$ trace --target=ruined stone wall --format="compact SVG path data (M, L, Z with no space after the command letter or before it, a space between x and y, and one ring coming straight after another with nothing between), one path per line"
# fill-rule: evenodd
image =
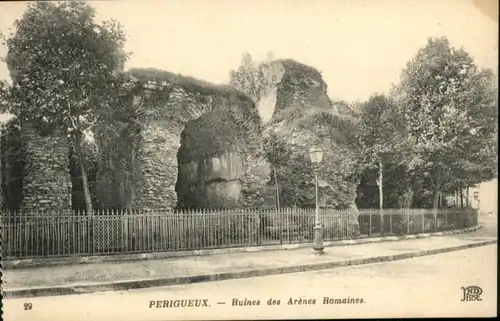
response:
M272 63L269 72L270 86L259 103L259 112L267 117L272 114L271 118L267 120L263 134L267 137L275 134L287 143L287 150L291 153L290 160L278 173L282 172L283 190L288 190L287 195L283 195L284 206L290 206L289 201L301 203L300 206L314 206L315 200L313 167L308 158L307 151L315 144L320 144L326 149L322 164L324 168L320 172L320 193L323 197L326 206L330 207L355 209L356 185L347 179L348 174L352 171L350 167L351 149L339 140L343 134L336 127L333 117L344 117L333 107L327 92L327 85L322 78L320 72L311 67L292 60L279 60ZM357 216L356 211L350 211L348 221L352 230L357 231ZM300 176L292 172L293 178L291 182L285 176L295 166L299 166ZM298 186L300 190L300 196L293 195Z
M149 124L142 133L142 138L135 164L137 169L134 182L134 199L131 199L129 207L133 208L148 209L163 209L174 208L177 203L177 195L175 189L175 183L177 180L177 160L176 155L180 145L180 133L174 128L168 128L166 122L155 122Z
M242 181L242 195L240 203L242 207L264 206L266 190L267 190L267 186L271 179L271 170L270 165L264 154L263 137L261 132L252 132L248 134L254 137L249 137L249 144L247 147L249 152L242 154L242 158L244 171Z
M333 111L333 107L327 93L327 85L322 78L321 74L314 68L292 60L279 60L272 63L271 74L270 76L273 81L270 90L275 88L277 97L276 101L275 110L277 112L297 106L303 108L313 108L316 110Z
M134 139L131 156L127 161L125 175L117 175L118 170L103 162L101 171L109 176L119 177L115 184L103 183L99 189L103 200L106 196L106 189L113 188L120 190L125 184L126 177L130 177L125 198L120 200L120 206L126 208L155 209L166 209L176 207L178 202L176 187L179 173L177 156L181 145L181 135L187 123L214 112L219 113L229 113L236 123L245 133L246 137L253 137L257 142L245 144L241 149L247 159L260 152L261 128L255 106L246 96L234 91L192 86L189 80L187 85L164 81L148 87L134 100L138 110L142 110L141 129ZM243 161L243 173L239 179L244 201L238 199L238 205L255 206L262 203L264 184L259 188L258 183L269 181L269 171L262 170L257 174L252 172L253 166L247 166L255 162ZM233 193L237 187L218 187L214 185L206 190L206 194ZM217 154L206 154L205 161L213 157L222 157L219 150ZM133 140L130 136L128 139L121 137L123 141ZM256 175L267 176L257 180ZM114 145L108 142L100 145Z
M264 205L265 187L270 180L270 167L262 153L263 128L268 132L279 131L289 139L301 136L297 123L317 112L335 113L327 93L327 86L318 70L291 60L280 60L272 63L268 77L270 81L269 92L264 94L258 108L246 96L222 87L215 88L202 82L158 71L153 71L152 83L147 76L139 79L147 84L142 92L135 95L136 104L141 112L141 130L137 140L129 145L134 147L123 157L114 157L113 165L104 166L102 173L110 177L104 190L108 189L107 197L116 199L114 203L126 208L141 208L146 209L182 207L210 207L209 198L215 206L222 204L229 207L238 206L250 207ZM206 117L213 113L230 114L246 136L246 142L227 146L219 150L206 153L202 151L191 159L179 158L179 149L183 151L182 133L189 122ZM222 158L230 159L233 167L241 166L241 172L230 177L226 174L208 175L218 163L223 164ZM350 194L350 183L335 179L328 185L334 187L343 186ZM213 129L219 132L230 127L215 123ZM189 203L190 192L201 195L196 201ZM303 139L300 143L306 149L311 142ZM127 158L126 163L120 163L122 158ZM114 155L121 152L116 150L110 153ZM267 120L265 129L261 123ZM260 111L261 117L255 119Z
M221 154L209 156L201 156L187 163L183 162L179 162L179 172L176 188L178 199L178 207L183 208L232 208L238 206L241 185L240 180L242 169L242 164L240 156L237 152L226 152Z
M259 142L260 136L253 136L251 132L237 124L229 113L219 112L211 112L187 123L182 134L181 147L178 154L179 170L179 177L176 187L179 198L179 207L187 207L230 208L248 206L260 206L262 189L265 182L253 182L255 175L248 175L254 173L255 160L248 162L248 156L255 158L255 152L259 148L254 144ZM257 184L254 191L249 194L253 184ZM267 177L265 172L256 173L263 177ZM251 195L250 199L246 199L246 194Z
M59 211L71 209L71 196L72 190L68 155L69 151L67 138L58 131L44 135L27 125L23 125L21 132L23 144L24 158L24 164L22 182L22 189L23 197L20 209L24 211L46 211L55 210Z

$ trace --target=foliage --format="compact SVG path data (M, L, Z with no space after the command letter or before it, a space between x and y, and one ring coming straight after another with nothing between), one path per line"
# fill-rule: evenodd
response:
M128 55L124 50L125 35L116 21L106 21L101 24L95 22L95 10L86 3L81 1L59 2L38 2L30 3L23 16L14 23L16 29L5 42L8 48L7 63L12 79L12 86L2 83L2 95L7 102L7 111L14 115L22 121L30 122L43 133L49 133L55 130L61 131L69 137L75 151L79 159L82 138L101 115L100 110L105 109L108 104L115 99L116 87L119 86L117 74L122 70ZM87 210L92 208L89 196L85 170L82 165L82 178L86 196Z
M270 125L276 124L283 123L290 125L296 120L302 119L307 116L311 113L311 109L302 108L302 106L290 106L285 109L277 110L273 115L269 124Z
M312 79L318 79L322 76L319 71L313 67L303 64L292 59L282 59L280 61L286 69L286 73L291 83L300 85L306 89L315 84L308 82Z
M12 118L0 126L0 164L1 194L0 198L2 201L2 209L17 210L19 209L23 196L22 189L22 179L24 164L24 158L23 145L19 120L15 118Z
M9 100L8 96L10 95L10 87L8 83L6 81L0 80L0 113L2 113L2 114L7 112L9 108ZM0 38L2 36L1 32L0 34Z
M281 196L284 206L312 207L315 203L314 166L311 162L307 152L310 147L307 142L314 143L320 143L324 149L324 154L322 162L318 167L318 177L321 181L320 188L326 199L327 205L336 208L344 208L352 205L355 193L355 186L353 181L356 172L355 163L355 154L352 146L355 142L355 124L351 119L325 112L316 112L294 122L290 129L280 134L272 133L266 138L264 143L267 158L271 165L277 172L278 179L281 189ZM295 143L290 138L294 132L297 138Z
M361 173L360 185L358 188L359 194L356 202L362 207L375 207L380 206L379 197L383 200L382 206L386 208L408 206L404 204L405 190L409 188L408 178L401 166L404 155L404 147L401 140L405 135L405 130L401 115L393 99L382 94L375 94L359 106L359 119L356 129L358 155L357 164ZM383 194L376 197L377 192ZM382 175L382 182L378 181ZM379 189L381 184L384 189Z
M101 25L94 23L95 11L85 2L63 2L59 4L48 2L30 3L22 18L15 21L16 30L6 42L8 48L7 63L13 79L13 86L9 88L9 112L20 118L34 122L42 127L53 126L72 132L85 130L96 114L91 112L106 99L105 91L114 79L113 75L122 69L127 56L123 49L125 37L118 24L113 21L105 22Z
M268 137L264 137L264 151L266 159L274 166L281 166L285 165L287 161L290 157L291 150L287 144L286 140L279 136L275 132L271 132Z
M133 68L127 71L128 75L137 79L143 82L155 82L159 84L163 84L170 86L180 86L188 92L197 94L206 95L229 96L236 95L241 101L249 98L236 90L232 86L223 84L217 85L201 80L195 78L172 73L167 71L154 68Z
M370 97L368 101L361 105L361 113L359 122L357 123L356 134L358 141L360 151L360 155L364 164L368 167L373 167L377 165L379 160L392 160L396 158L398 153L402 147L400 143L403 136L404 138L404 128L401 115L399 114L394 101L384 95L378 94Z
M124 74L128 88L122 96L128 97L127 103L130 107L128 123L134 122L139 126L144 123L146 118L153 119L165 119L179 116L174 114L179 111L172 108L166 108L168 102L174 89L180 88L190 97L182 103L187 105L191 99L194 103L211 104L211 111L222 110L230 112L239 126L243 126L254 131L262 131L260 117L253 101L247 96L228 85L217 85L193 78L174 74L169 72L152 68L146 69L134 68ZM114 104L116 110L124 103L118 102ZM132 103L132 96L137 99ZM150 88L147 93L144 87Z
M96 191L96 179L98 171L98 151L94 142L83 140L81 146L81 160L88 176L88 186L92 201L93 207L95 207L97 198ZM85 199L83 194L83 190L80 166L80 161L73 148L71 146L69 157L69 168L72 179L72 205L73 209L81 210L85 209Z
M197 161L201 157L212 157L225 152L236 151L245 144L243 143L247 137L244 132L247 132L237 125L231 115L226 113L212 113L187 123L181 135L181 144L183 145L179 151L178 158L183 163L189 162L193 160Z
M412 206L412 188L416 188L416 184L412 184L412 178L409 174L406 166L391 162L384 163L383 192L383 208L407 208ZM359 208L377 208L379 205L379 194L378 179L379 173L377 168L365 167L363 165L363 169L359 176L359 182L357 188L357 194L356 203Z
M432 198L430 206L437 206L439 192L452 193L456 190L470 186L496 175L497 152L496 143L496 116L498 107L495 98L496 89L493 84L491 72L477 69L472 59L465 51L452 48L446 38L429 39L426 47L419 50L402 74L401 81L392 91L389 97L382 95L375 95L361 105L361 112L357 130L360 146L360 154L359 165L365 169L358 190L359 194L357 201L361 206L374 206L374 194L377 189L372 183L377 175L373 169L377 167L377 159L383 161L384 180L383 185L385 191L384 200L385 207L392 207L406 203L413 194L413 205L426 205L428 198Z
M430 183L433 191L434 207L437 206L438 194L446 184L456 185L456 178L468 186L481 180L481 163L492 158L493 153L492 138L496 133L496 109L496 91L494 87L491 72L478 69L470 55L462 49L454 49L446 38L429 39L426 46L418 51L416 55L408 64L394 93L406 121L408 135L405 140L410 152L407 155L407 164L415 175L422 176ZM463 179L462 173L472 173L474 178Z
M298 124L298 129L308 130L311 131L320 138L326 138L335 142L339 146L348 147L352 149L357 148L356 132L357 128L357 120L341 115L324 112L315 112L310 117L306 117L300 120Z
M230 85L247 95L257 104L265 91L268 89L269 85L267 75L266 73L273 58L271 53L268 53L267 61L256 64L252 59L251 55L247 53L243 53L241 63L237 70L230 70Z
M356 119L360 117L361 113L361 108L363 107L363 103L359 102L351 103L349 103L343 100L334 100L333 102L332 100L332 105L339 113L340 114L344 116L349 116Z
M314 140L323 144L328 151L325 155L324 160L318 171L321 180L326 183L321 187L323 194L327 196L329 206L341 208L352 205L355 192L352 179L355 174L352 150L357 141L354 134L356 118L351 115L346 116L332 115L331 109L317 108L307 108L295 104L291 105L287 103L292 97L285 92L294 88L306 92L312 87L316 87L318 81L322 81L320 73L315 69L292 60L279 60L287 71L281 83L287 83L280 87L279 95L283 97L281 103L287 105L280 109L278 105L264 136L264 153L277 177L280 190L280 202L285 206L293 206L310 207L315 205L314 170L307 153L309 147L307 141ZM267 61L257 64L252 61L252 56L244 53L240 67L236 70L231 71L231 83L235 88L251 97L255 103L259 101L261 96L270 88L266 76L272 57L268 57ZM300 136L297 143L293 141L296 134Z
M322 111L333 112L331 100L327 97L327 85L323 80L320 72L314 68L290 59L277 60L285 72L277 85L277 93L280 98L277 102L275 109L275 114L288 109L292 106L297 105L303 105L300 107L314 111Z

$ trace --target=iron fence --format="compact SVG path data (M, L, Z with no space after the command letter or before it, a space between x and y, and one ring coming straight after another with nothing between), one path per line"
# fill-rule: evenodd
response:
M65 256L76 256L175 251L255 246L275 244L298 243L308 243L313 241L315 209L286 209L270 209L160 211L132 211L128 210L108 211L95 211L90 215L76 211L44 212L2 212L1 220L2 236L2 258L8 260ZM477 225L477 212L473 210L454 209L426 210L401 209L342 211L330 209L320 209L320 214L325 241L394 235L405 235L458 229Z

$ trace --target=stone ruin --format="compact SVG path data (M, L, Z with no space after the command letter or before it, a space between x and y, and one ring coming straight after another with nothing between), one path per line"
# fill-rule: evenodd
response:
M40 211L63 210L71 209L72 197L72 189L68 156L69 150L67 140L57 132L52 135L42 135L34 128L26 124L21 125L14 120L7 125L2 134L0 148L2 154L1 163L1 199L2 207L12 210L29 211Z
M146 88L130 102L133 110L145 110L140 119L140 129L134 130L130 127L125 127L120 136L111 137L103 133L96 134L98 144L103 153L98 174L97 191L100 207L107 208L166 209L175 207L222 208L262 206L264 197L262 188L269 180L269 167L263 158L261 136L262 128L256 108L250 99L232 88L192 82L185 85L169 73L158 72L163 81L148 84ZM140 79L140 72L131 72L133 78Z
M293 124L294 115L284 115L290 110L300 110L298 118L317 112L337 113L327 94L327 87L319 72L313 68L290 60L280 60L271 63L267 74L270 86L257 104L245 95L228 86L220 86L156 70L133 70L128 72L140 89L127 100L123 109L131 112L113 124L95 129L93 134L99 157L94 189L96 208L107 209L146 209L259 207L264 205L265 188L272 181L269 163L265 161L262 151L263 137L272 131L286 137L300 150L304 150L318 139L312 134L298 131ZM17 153L17 157L2 157L2 200L4 207L25 210L72 209L72 179L68 169L68 142L56 132L47 137L24 124L2 135L1 152ZM352 207L354 207L355 191L352 196ZM20 132L21 140L13 139ZM357 220L353 217L352 224L357 224Z

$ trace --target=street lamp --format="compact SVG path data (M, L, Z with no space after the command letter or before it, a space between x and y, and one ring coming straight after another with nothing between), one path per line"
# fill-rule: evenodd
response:
M318 183L318 166L321 162L323 157L323 149L319 146L313 146L309 151L309 155L310 159L314 166L315 180L316 207L315 214L314 239L314 245L313 249L319 254L323 254L324 247L322 238L323 238L322 234L323 230L320 219L319 212L319 206Z

